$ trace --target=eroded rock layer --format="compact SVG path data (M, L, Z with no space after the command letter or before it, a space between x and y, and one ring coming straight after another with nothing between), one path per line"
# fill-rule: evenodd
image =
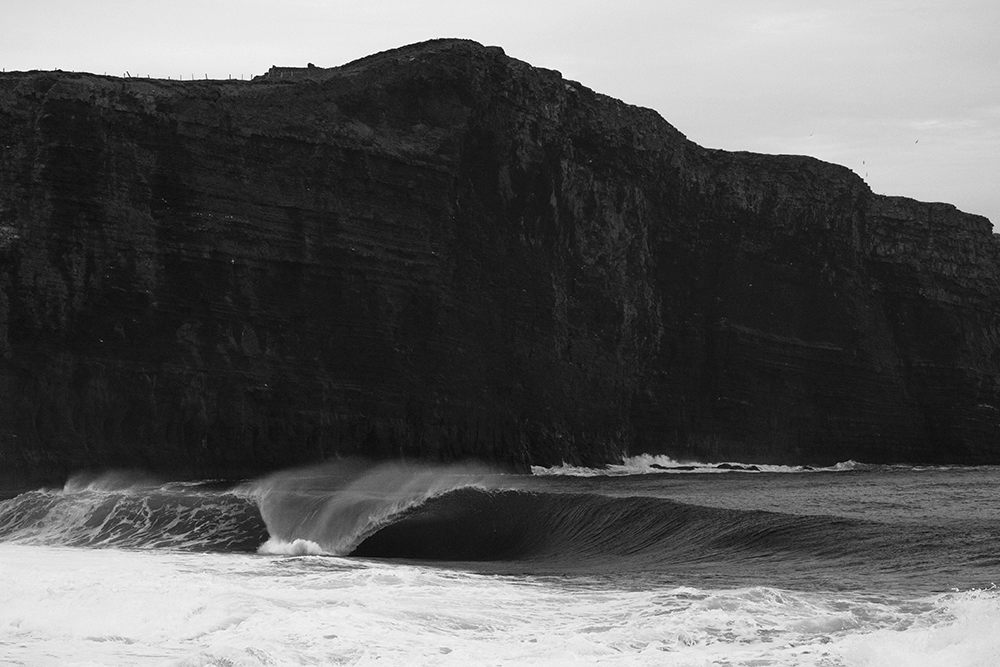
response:
M447 460L475 457L509 465L608 462L628 453L665 453L682 458L760 462L1000 462L1000 293L997 239L988 220L948 206L875 195L851 170L809 158L725 152L698 147L651 110L633 107L471 42L446 40L405 47L339 67L243 81L155 81L55 72L0 75L0 465L8 471L65 471L112 466L232 476L345 454Z

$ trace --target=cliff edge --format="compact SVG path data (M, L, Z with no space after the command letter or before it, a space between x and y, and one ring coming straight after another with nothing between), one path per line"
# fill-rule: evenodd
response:
M440 40L387 51L340 67L250 81L161 81L54 72L0 74L0 468L55 476L84 467L130 466L188 474L241 475L344 454L447 460L475 457L522 469L530 464L599 464L644 451L694 459L821 464L851 459L871 462L1000 463L1000 244L988 220L944 205L876 195L848 169L805 157L734 153L700 148L651 110L633 107L471 41Z

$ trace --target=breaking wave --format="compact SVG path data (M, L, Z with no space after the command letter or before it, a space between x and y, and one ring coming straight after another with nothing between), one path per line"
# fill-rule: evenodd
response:
M572 573L684 571L691 574L733 571L750 573L760 581L777 575L806 587L825 576L835 576L850 587L880 577L903 586L918 573L923 581L954 581L961 572L966 586L988 585L1000 561L984 537L994 526L971 520L960 525L887 524L868 519L703 506L643 495L608 495L535 477L502 476L482 467L458 466L442 467L347 460L283 472L232 487L210 482L161 484L154 480L120 474L74 478L61 489L32 491L0 503L0 541L30 544L328 555L491 563L525 571ZM962 545L961 558L952 552L955 544Z
M365 461L348 459L326 464L276 473L244 486L239 491L256 503L270 536L260 550L265 553L323 553L335 555L347 555L366 537L407 510L443 493L466 487L485 488L496 478L488 469L474 465L430 466L398 462L374 464Z
M99 475L82 474L70 478L62 489L31 491L0 503L0 537L3 541L47 545L76 546L110 546L134 548L169 548L218 551L252 551L267 537L266 529L254 504L238 494L217 490L209 483L177 483L161 484L142 474L115 471Z
M549 561L568 570L587 561L606 563L613 568L621 567L626 560L641 568L677 563L797 553L800 558L828 555L839 541L829 539L834 532L864 532L864 522L828 517L809 517L759 511L741 511L690 505L661 498L641 497L613 497L595 494L551 493L523 490L462 488L429 499L405 510L362 541L352 553L365 556L438 560Z
M492 475L484 468L472 466L434 467L403 463L372 464L361 460L340 460L334 463L280 472L231 488L210 482L176 482L164 484L145 474L123 471L75 475L60 489L40 489L0 502L0 540L27 544L224 551L258 551L270 553L345 555L370 534L408 509L437 495L462 487L486 484Z

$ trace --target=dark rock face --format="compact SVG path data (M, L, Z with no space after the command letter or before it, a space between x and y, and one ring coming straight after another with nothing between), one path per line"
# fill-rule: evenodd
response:
M840 461L1000 462L1000 246L988 220L946 206L874 195L850 170L809 158L721 152L697 147L652 111L631 107L473 42L437 41L388 52L301 78L206 82L132 80L68 73L9 73L0 81L0 469L54 474L85 467L132 466L177 473L241 475L342 454L446 460L474 457L509 465L606 462L639 451L710 460L800 463Z

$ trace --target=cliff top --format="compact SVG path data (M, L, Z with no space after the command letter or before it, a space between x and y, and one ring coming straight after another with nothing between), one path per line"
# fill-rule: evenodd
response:
M393 48L333 67L318 67L310 63L303 67L272 66L269 71L250 80L188 80L128 78L80 72L48 71L7 72L0 74L0 91L30 96L47 95L90 100L100 88L113 97L120 90L145 101L197 96L210 103L217 95L259 98L261 91L304 85L305 97L314 98L317 93L310 86L333 86L339 90L338 100L351 97L350 89L383 91L381 109L391 115L394 104L389 95L412 94L416 85L436 90L451 85L466 104L472 104L472 97L500 97L510 101L538 103L533 112L554 123L562 123L583 103L608 133L621 132L623 127L634 127L634 142L645 150L675 152L679 150L702 161L707 169L729 171L738 179L755 178L765 171L765 177L795 187L815 181L852 182L868 187L858 175L844 166L803 155L776 155L703 148L691 142L655 110L629 104L562 77L559 71L536 67L507 55L500 46L485 46L469 39L440 38ZM299 100L281 94L271 102L272 131L287 127L300 115ZM914 207L934 206L936 210L958 209L947 203L926 204L908 197L893 196L895 204L883 206L889 219L904 220L924 216L911 212ZM993 235L993 224L983 216L961 212L960 216L941 215L937 218L962 219L962 226L978 234ZM10 96L0 104L11 104Z

